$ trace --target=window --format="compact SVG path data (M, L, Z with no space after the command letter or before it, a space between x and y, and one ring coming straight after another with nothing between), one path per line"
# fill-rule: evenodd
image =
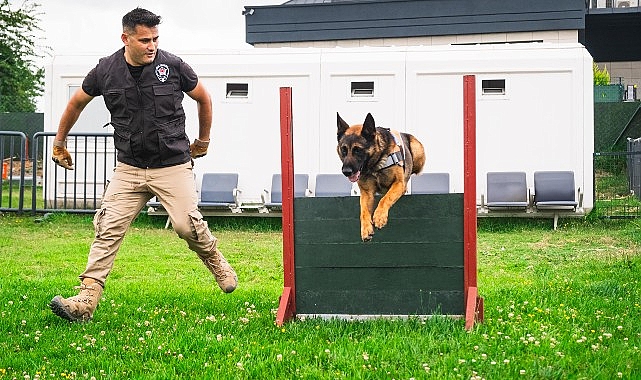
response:
M351 98L364 97L374 97L374 81L367 81L365 82L351 82Z
M482 80L482 95L505 95L506 93L505 79L492 79L490 80Z
M249 92L249 88L248 83L226 83L226 98L248 98Z

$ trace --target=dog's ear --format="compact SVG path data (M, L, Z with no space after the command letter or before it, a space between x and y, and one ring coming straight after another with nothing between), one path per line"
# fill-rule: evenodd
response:
M364 137L368 140L373 140L375 136L376 132L376 128L374 119L370 112L368 113L363 124L362 131L362 136Z
M340 116L338 112L337 113L337 140L340 140L341 138L349 127L349 126Z

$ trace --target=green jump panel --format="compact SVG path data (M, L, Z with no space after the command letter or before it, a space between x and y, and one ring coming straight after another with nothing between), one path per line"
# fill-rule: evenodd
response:
M463 194L435 194L431 195L405 195L391 208L387 226L376 231L372 241L364 243L360 240L359 197L294 198L294 227L296 313L308 315L330 314L351 315L464 315L464 251Z

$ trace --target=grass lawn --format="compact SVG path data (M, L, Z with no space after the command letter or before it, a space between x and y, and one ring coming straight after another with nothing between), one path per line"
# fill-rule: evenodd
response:
M7 181L3 181L0 190L0 207L7 209L17 210L20 205L20 187L18 181L19 177L15 177L14 183ZM33 186L25 186L23 196L23 209L28 210L32 208L33 190ZM41 186L37 186L36 190L37 208L44 208L42 192L43 191Z
M220 247L239 274L240 286L233 294L222 294L206 268L172 231L163 229L164 221L141 216L133 225L122 246L93 321L83 324L71 324L53 315L47 305L54 295L70 296L76 293L77 275L84 269L93 231L91 217L60 215L41 217L0 215L0 379L288 379L295 378L318 379L459 379L637 379L641 377L641 221L561 221L559 230L552 230L552 220L480 220L478 240L479 291L485 299L485 322L466 332L463 321L443 318L354 322L308 320L289 323L280 329L274 323L282 282L281 232L274 220L249 221L236 219L210 220L210 226L220 241Z

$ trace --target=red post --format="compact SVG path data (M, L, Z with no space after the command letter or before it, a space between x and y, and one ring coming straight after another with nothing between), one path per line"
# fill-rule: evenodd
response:
M294 246L294 223L293 219L294 181L293 136L292 109L292 89L289 87L280 87L280 122L281 144L281 166L282 188L282 215L283 249L284 287L279 303L276 319L276 323L279 327L294 316L296 310L295 303L295 277Z
M483 310L483 299L479 297L477 285L477 219L476 196L476 114L475 75L465 75L464 80L464 161L464 284L466 313L465 317L466 321L465 326L468 330L472 328L475 320L482 320Z

